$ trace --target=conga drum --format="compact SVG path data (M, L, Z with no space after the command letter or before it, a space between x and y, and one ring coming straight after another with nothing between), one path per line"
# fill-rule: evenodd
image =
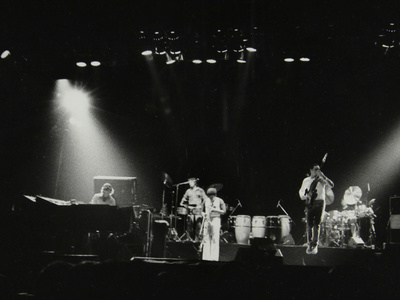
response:
M289 235L291 230L291 220L289 216L285 215L279 215L280 224L281 228L281 238Z
M266 236L276 243L280 240L281 236L281 227L280 220L278 216L267 216L266 219Z
M251 217L247 215L238 215L236 216L235 225L235 234L236 242L239 244L249 244L249 240L251 228Z
M263 238L265 237L266 225L266 217L264 216L254 216L252 219L252 234L254 238Z

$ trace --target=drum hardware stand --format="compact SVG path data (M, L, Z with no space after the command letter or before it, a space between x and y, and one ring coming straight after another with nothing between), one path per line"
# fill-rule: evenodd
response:
M190 234L187 229L187 222L190 215L190 214L186 216L185 215L184 224L184 232L182 236L179 239L184 242L191 242L195 241L191 238ZM194 219L193 224L194 229L196 232L196 225L195 227L196 222L195 219L195 215L193 215Z
M152 214L150 210L145 210L148 214L147 226L146 241L144 248L145 257L149 257L151 253L152 237L152 222L153 218Z
M178 234L177 229L177 206L179 191L179 186L185 184L189 183L187 182L182 182L184 183L180 183L173 185L176 187L176 191L175 200L171 208L171 213L169 217L170 219L170 224L169 229L167 235L168 240L173 241L179 242L182 240L181 239Z
M181 241L178 235L176 228L172 226L173 222L173 220L172 220L175 216L171 214L170 216L169 214L170 224L171 224L168 231L167 236L168 241L172 241L179 242Z

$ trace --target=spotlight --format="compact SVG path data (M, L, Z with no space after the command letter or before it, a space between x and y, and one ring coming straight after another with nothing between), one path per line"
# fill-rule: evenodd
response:
M8 50L6 50L2 52L1 57L3 59L7 58L10 54L11 55L10 51Z
M216 60L214 59L207 59L207 61L206 59L207 63L211 64L215 64L216 62Z
M246 49L247 51L252 53L257 52L257 49L253 47L246 47Z
M202 60L198 59L194 59L191 61L195 64L201 64L202 62Z
M294 59L292 58L285 58L284 61L287 62L294 62Z
M143 50L141 54L144 56L147 56L152 55L152 51L150 50L145 50L144 52Z
M305 62L309 62L310 60L311 59L306 57L302 57L301 56L300 61Z
M96 67L101 65L102 64L98 61L92 61L91 64L93 67Z
M84 62L78 62L75 64L79 67L85 67L88 65Z

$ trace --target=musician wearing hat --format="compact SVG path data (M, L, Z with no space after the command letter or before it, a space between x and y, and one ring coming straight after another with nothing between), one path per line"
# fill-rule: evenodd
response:
M202 260L219 261L220 232L221 226L221 220L220 216L226 212L226 207L224 202L221 198L217 197L217 189L212 187L207 190L208 199L207 197L204 205L205 209L204 218L202 231L203 235L202 240Z
M190 238L196 241L200 241L199 237L202 220L202 216L203 206L204 202L207 197L206 193L202 188L198 186L198 178L189 178L188 181L189 186L181 200L180 205L189 209L189 214L187 217L187 232L190 234Z
M334 187L334 183L322 173L319 165L315 163L310 169L310 176L304 178L299 193L300 199L306 202L306 208L305 210L306 214L307 238L308 246L306 250L306 254L318 254L318 249L320 226L322 216L325 210L326 202L326 189Z
M101 189L100 193L97 193L93 196L91 202L90 200L90 204L98 204L114 206L116 205L116 201L112 196L114 192L114 190L111 185L112 184L106 183L101 187Z

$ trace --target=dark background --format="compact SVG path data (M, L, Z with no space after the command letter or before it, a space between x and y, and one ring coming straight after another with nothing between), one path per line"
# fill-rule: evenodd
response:
M324 154L329 153L322 170L335 182L335 202L326 210L341 209L340 200L348 186L359 186L363 191L363 200L377 199L375 207L379 241L385 241L390 197L399 192L398 146L399 70L399 40L397 31L389 35L385 28L399 28L398 5L393 1L148 1L140 5L138 1L67 1L2 1L0 47L11 51L11 57L0 61L0 97L2 112L1 133L2 177L1 188L4 201L9 201L24 194L37 195L88 202L93 193L93 175L133 176L138 178L138 202L161 208L164 172L168 173L175 184L194 176L200 178L200 186L205 188L214 183L222 183L224 187L219 194L229 205L235 206L238 198L244 206L234 214L267 215L284 214L277 206L278 199L295 222L293 231L297 241L304 231L303 205L297 194L310 163L320 162ZM82 148L81 156L73 156L62 141L68 142L69 128L65 121L53 115L55 79L66 78L90 91L95 100L91 108L93 115L119 142L125 155L114 158L126 161L124 171L111 168L101 159L87 166L85 176L77 176L76 169L85 167L90 154ZM191 36L198 33L204 49L216 28L240 28L256 42L257 51L246 65L240 65L233 61L196 65L187 60L171 65L155 60L156 83L141 52L144 48L138 38L140 29L148 32L174 30L180 34L184 51L191 52ZM103 64L98 68L77 69L75 62L82 59L99 59ZM289 56L297 59L289 65L282 59ZM168 189L165 201L172 202L173 194ZM304 56L312 58L307 64L297 60ZM249 34L255 25L258 29L257 36ZM387 53L381 43L393 45ZM367 194L368 183L372 190Z

